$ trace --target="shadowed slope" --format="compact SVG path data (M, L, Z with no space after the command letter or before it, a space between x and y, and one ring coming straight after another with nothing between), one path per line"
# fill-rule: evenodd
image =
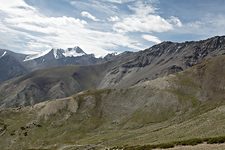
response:
M33 72L21 77L5 82L0 86L0 95L2 95L0 98L0 104L3 107L8 107L12 106L13 107L23 105L31 105L35 104L44 100L58 98L66 97L83 90L90 89L95 89L98 84L103 76L105 71L104 65L98 65L94 66L72 66L53 68L44 70L40 70Z

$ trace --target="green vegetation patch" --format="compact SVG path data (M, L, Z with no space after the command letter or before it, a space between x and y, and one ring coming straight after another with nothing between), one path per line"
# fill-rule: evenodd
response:
M204 140L208 143L206 144L216 144L225 143L225 136L219 136L221 137L208 138Z
M176 146L192 146L204 143L211 144L218 144L225 143L225 136L219 136L221 137L204 138L197 138L180 141L178 141L167 143L162 143L154 145L145 145L139 146L141 145L133 146L118 146L107 149L110 150L150 150L154 149L159 148L163 149L172 148Z

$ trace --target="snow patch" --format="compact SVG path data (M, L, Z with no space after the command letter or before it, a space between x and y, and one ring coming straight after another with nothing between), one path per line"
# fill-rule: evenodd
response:
M36 59L45 55L48 53L49 53L49 51L45 51L40 53L34 54L33 54L26 56L24 60L23 59L24 62L27 61Z
M58 50L60 49L53 49L53 54L55 58L55 59L59 59Z
M5 50L3 54L2 55L1 57L0 55L0 59L1 58L5 56L7 52Z
M178 52L178 51L181 47L182 46L178 46L175 52L175 53Z
M76 46L73 50L67 49L63 51L65 52L61 53L66 57L78 57L86 54L84 53L80 53L76 52Z
M4 57L7 52L5 51L0 58Z

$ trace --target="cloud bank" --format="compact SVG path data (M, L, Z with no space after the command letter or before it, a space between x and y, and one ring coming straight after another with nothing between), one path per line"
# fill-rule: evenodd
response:
M35 0L33 3L27 3L32 0L0 0L1 3L0 8L0 47L9 49L20 52L31 53L43 52L52 48L63 48L79 46L88 53L93 53L97 56L103 56L114 51L121 52L126 50L135 51L149 47L153 44L159 43L175 34L182 38L186 35L190 37L197 35L204 37L216 35L221 35L225 29L224 15L222 14L212 15L208 14L203 17L191 20L183 19L171 13L171 15L163 12L163 10L157 6L159 6L161 0L154 0L159 2L156 4L151 1L145 0L99 0L101 1L93 0L60 0L55 3L63 10L55 9L50 9L50 1L44 1L45 5L42 8L37 5ZM60 4L64 2L64 6Z

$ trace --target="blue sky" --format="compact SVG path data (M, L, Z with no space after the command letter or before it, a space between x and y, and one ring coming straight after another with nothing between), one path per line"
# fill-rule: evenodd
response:
M88 53L93 53L97 56L103 56L107 53L129 51L136 51L144 49L163 41L171 41L180 42L190 40L198 40L207 38L213 36L225 34L225 0L0 0L0 48L4 48L23 53L38 53L46 51L52 48L65 48L79 46Z

